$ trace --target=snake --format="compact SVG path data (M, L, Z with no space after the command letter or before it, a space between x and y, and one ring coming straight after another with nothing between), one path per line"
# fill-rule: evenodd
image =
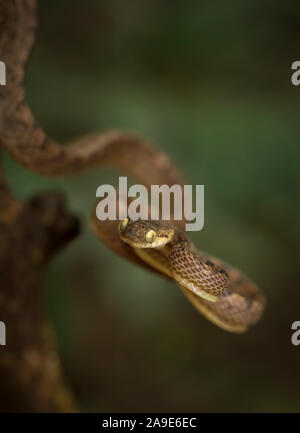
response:
M127 218L120 222L119 231L121 240L130 245L141 259L162 273L176 281L187 298L206 318L223 329L235 333L242 333L259 320L263 312L265 304L265 298L257 286L248 278L232 266L218 259L196 249L183 231L169 224L159 221L144 220L131 221Z
M149 188L152 184L185 185L181 173L166 154L154 146L151 142L133 133L116 130L89 133L62 144L50 137L38 123L26 99L24 80L26 65L35 42L38 19L35 0L0 0L0 60L6 64L6 86L0 86L0 144L13 158L30 171L47 176L73 175L92 167L109 166L126 174ZM170 279L176 283L190 302L202 315L221 328L230 332L239 333L245 332L261 318L266 304L266 299L256 284L236 268L211 255L197 249L189 239L183 229L185 221L174 221L172 217L168 223L161 221L97 220L95 209L91 213L90 224L98 239L111 249L126 259L152 272Z

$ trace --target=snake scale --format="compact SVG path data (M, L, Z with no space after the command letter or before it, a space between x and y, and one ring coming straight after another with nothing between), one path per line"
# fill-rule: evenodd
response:
M6 86L0 86L0 141L2 146L21 164L34 172L48 176L72 174L91 167L105 165L116 168L137 180L148 188L153 184L184 185L180 173L165 154L157 149L149 142L133 134L116 131L88 134L62 145L49 137L37 123L26 101L23 83L26 64L35 41L35 35L37 23L36 5L34 0L0 0L0 60L6 64ZM220 327L231 332L244 332L261 318L265 304L265 298L255 284L238 270L218 259L196 249L182 230L184 222L165 224L155 221L121 221L120 226L118 221L98 221L94 211L91 218L91 225L99 239L116 252L127 259L151 271L175 280L189 301L206 317Z

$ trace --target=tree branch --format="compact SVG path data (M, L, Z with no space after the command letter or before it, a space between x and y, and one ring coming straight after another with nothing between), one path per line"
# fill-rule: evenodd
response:
M35 197L27 203L20 203L11 196L0 194L0 209L4 209L3 196L10 211L1 212L0 221L0 319L6 324L6 346L0 346L0 374L1 378L0 397L1 411L71 411L75 409L72 397L64 380L59 359L57 353L55 339L44 310L43 296L41 288L48 262L54 254L76 236L78 232L78 221L66 211L62 196L57 193L49 193Z

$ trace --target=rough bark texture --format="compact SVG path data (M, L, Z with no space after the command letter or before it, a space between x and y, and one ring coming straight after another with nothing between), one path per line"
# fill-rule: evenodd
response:
M6 325L6 346L0 346L0 411L40 411L73 411L75 408L72 397L64 380L56 347L55 339L44 309L42 285L48 262L55 253L72 239L78 232L78 221L67 212L61 195L57 193L49 193L35 197L27 203L20 203L12 197L2 183L0 203L0 318Z

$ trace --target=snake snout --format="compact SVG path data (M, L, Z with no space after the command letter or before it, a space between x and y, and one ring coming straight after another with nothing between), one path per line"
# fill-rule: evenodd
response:
M119 228L119 232L121 240L129 245L134 248L157 248L164 247L172 238L174 234L174 229L170 226L161 222L152 221L148 220L138 220L134 221L127 219L120 221Z

